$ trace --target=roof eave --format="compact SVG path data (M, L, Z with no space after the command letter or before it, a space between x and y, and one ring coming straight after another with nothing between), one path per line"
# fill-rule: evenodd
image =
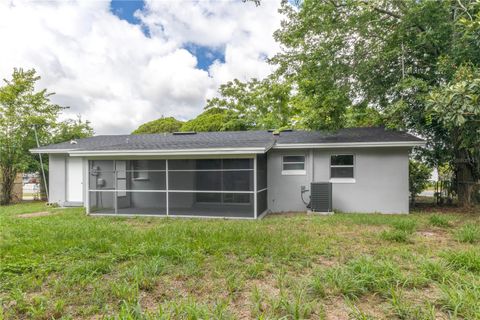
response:
M259 147L257 148L220 148L200 149L158 150L107 150L89 151L85 150L68 152L70 156L86 157L107 156L164 156L197 155L218 155L229 154L233 155L238 154L259 154L267 152L267 148L263 147Z
M425 141L392 141L388 142L357 142L335 143L278 143L273 146L273 149L292 149L315 148L319 148L317 149L326 148L355 148L378 147L424 147L426 143Z
M35 148L33 149L29 149L30 154L31 153L40 154L66 154L76 149L41 149Z

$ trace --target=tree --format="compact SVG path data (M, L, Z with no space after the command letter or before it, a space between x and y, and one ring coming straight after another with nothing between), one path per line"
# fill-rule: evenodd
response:
M240 81L236 79L220 86L219 90L220 96L211 99L207 101L206 109L220 109L227 110L232 116L242 120L247 128L266 129L276 129L294 126L294 120L292 116L296 113L290 105L290 97L291 87L288 83L280 82L268 78L260 81L255 78L246 83Z
M377 111L388 126L416 133L427 139L427 149L421 153L428 162L437 166L454 157L453 151L462 149L461 142L469 138L466 130L457 131L461 138L451 139L451 131L440 114L429 112L429 93L452 81L461 65L470 65L476 68L480 67L480 2L472 0L440 1L418 0L391 1L383 0L321 1L305 0L295 9L286 0L281 9L287 18L274 36L282 46L282 51L271 60L277 67L277 78L291 83L296 92L292 98L307 127L314 128L342 126L348 125L348 112L361 110L361 106ZM462 205L469 205L468 188L458 188L458 194ZM468 176L474 176L473 167L456 164L456 172L470 170Z
M91 126L89 121L83 121L80 115L75 119L68 119L62 122L57 123L53 126L49 144L50 143L57 143L89 137L93 136L94 132Z
M89 137L93 136L94 132L89 121L83 121L79 115L76 119L68 119L64 121L53 123L48 135L45 135L41 142L42 145L52 144ZM40 179L40 193L43 200L46 200L45 182L48 184L49 161L48 157L44 157L42 162L46 180L47 181L43 182L43 174ZM35 155L31 158L30 164L26 170L32 172L41 172L42 168L39 159L42 155ZM25 155L26 158L31 155Z
M162 117L161 118L148 122L139 126L136 130L131 133L136 134L161 133L168 132L170 133L180 131L180 129L184 123L182 121L178 120L173 117Z
M50 102L50 98L53 94L44 89L39 91L35 90L35 85L40 78L33 69L25 71L21 69L14 69L11 80L5 80L5 85L0 88L0 163L2 191L0 198L0 205L9 204L11 200L11 195L14 179L17 173L25 171L41 171L38 155L31 154L28 150L37 147L34 128L38 135L39 141L41 145L62 142L68 140L82 138L93 135L93 130L88 121L84 121L79 117L75 120L68 119L62 122L58 122L58 116L63 108ZM48 159L43 159L44 170L48 172Z
M409 188L412 205L413 207L415 204L415 199L417 195L427 188L430 176L432 171L430 167L423 163L415 160L409 160Z
M210 132L213 131L237 131L246 130L247 128L246 124L233 112L229 110L218 108L209 108L195 118L184 123L181 128L181 131Z
M480 183L480 69L475 69L469 65L464 65L458 69L453 80L447 84L441 85L430 93L427 99L428 110L432 119L438 119L441 123L443 128L447 130L451 148L449 161L455 170L455 180L460 203L465 206L471 205L476 200L474 196L478 192Z
M53 93L49 93L44 89L39 91L35 91L35 84L40 78L33 69L26 71L19 69L15 69L10 80L5 80L5 85L0 88L0 163L2 191L1 195L0 204L9 204L11 200L11 193L16 174L28 168L32 161L32 156L28 150L36 146L33 128L36 125L38 134L40 138L44 138L49 135L49 131L54 125L58 115L62 108L55 104L50 103L50 97Z

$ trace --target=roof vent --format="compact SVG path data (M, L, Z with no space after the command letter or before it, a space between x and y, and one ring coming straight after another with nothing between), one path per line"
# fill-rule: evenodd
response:
M70 141L70 144L75 145L77 144L77 141L73 139Z
M194 131L187 131L185 132L173 132L173 135L193 135L197 133Z

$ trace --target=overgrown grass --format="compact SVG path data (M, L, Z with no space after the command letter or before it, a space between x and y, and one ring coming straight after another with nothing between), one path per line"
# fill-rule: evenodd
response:
M470 223L464 225L461 229L457 230L455 234L457 240L461 242L468 243L475 243L480 242L480 226L476 224Z
M454 317L479 320L480 256L476 236L478 217L458 214L442 215L414 214L406 216L351 214L338 214L330 216L280 216L257 221L244 221L95 217L85 216L82 209L49 208L42 203L30 203L0 208L0 314L5 319L88 319L95 318L118 319L228 319L247 318L270 319L322 319L332 314L340 318L367 319L426 319ZM19 218L20 214L48 211L51 215L26 218ZM438 228L451 228L448 232Z
M430 215L429 221L432 226L443 228L447 228L451 226L451 224L448 218L444 216L438 215L432 215L431 217Z

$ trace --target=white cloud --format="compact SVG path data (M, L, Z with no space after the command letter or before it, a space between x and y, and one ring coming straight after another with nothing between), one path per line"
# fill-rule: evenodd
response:
M207 98L214 94L220 84L236 77L243 80L266 75L272 70L263 57L272 55L279 49L271 35L279 26L280 17L277 11L279 1L263 1L260 7L238 1L149 1L143 11L136 14L150 31L151 37L144 36L139 25L132 25L110 13L109 2L97 1L38 2L0 1L0 78L9 78L14 67L35 68L42 77L41 86L58 93L54 96L55 102L70 106L65 116L81 115L92 122L97 133L128 133L142 123L166 115L188 120L201 112ZM207 72L196 67L196 57L181 47L186 43L225 48L225 64L218 61Z

